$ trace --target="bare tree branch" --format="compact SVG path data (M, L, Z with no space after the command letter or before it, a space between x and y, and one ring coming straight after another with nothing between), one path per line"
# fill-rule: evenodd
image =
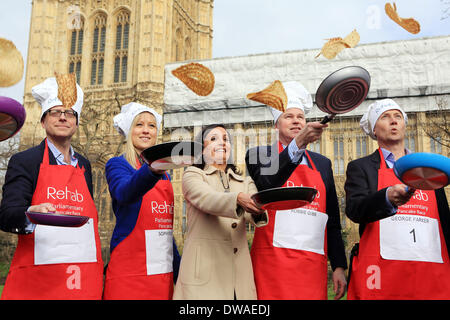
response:
M437 97L436 100L437 110L431 113L432 117L429 118L427 123L423 127L425 134L432 139L435 143L440 144L445 147L450 148L450 110L448 106L448 102L445 98Z

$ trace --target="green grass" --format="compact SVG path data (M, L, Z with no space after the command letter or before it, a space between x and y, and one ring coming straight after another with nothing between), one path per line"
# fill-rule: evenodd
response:
M6 277L7 274L9 269L9 264L4 263L0 263L0 278L5 277Z
M334 300L335 295L333 289L333 285L329 283L327 288L328 300ZM339 300L347 300L347 292L345 292L344 296Z
M0 264L0 279L2 279L2 282L0 282L0 297L4 286L3 280L7 278L6 277L8 273L9 268L9 264L1 263Z

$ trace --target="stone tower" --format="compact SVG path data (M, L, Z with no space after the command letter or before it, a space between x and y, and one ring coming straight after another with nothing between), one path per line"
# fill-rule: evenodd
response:
M79 83L85 93L93 93L98 99L109 99L114 89L136 93L147 93L155 98L149 101L153 107L161 108L164 79L164 67L166 63L183 60L212 58L212 22L213 0L33 0L25 84L24 101L27 113L26 122L21 132L21 145L33 144L43 136L43 132L38 124L40 108L31 95L31 88L56 72L62 73L75 72Z
M107 185L104 176L104 165L109 158L120 153L123 140L112 127L112 117L120 111L120 106L132 101L137 101L152 107L162 114L164 81L164 68L166 63L194 59L209 59L212 55L212 26L213 0L33 0L25 83L24 104L27 114L27 119L21 131L20 150L39 144L45 134L40 124L40 107L31 95L31 88L56 72L61 73L75 72L79 85L83 88L85 101L81 115L79 128L73 144L76 150L87 157L91 162L93 172L94 198L100 217L100 227L104 256L109 250L109 241L114 222Z

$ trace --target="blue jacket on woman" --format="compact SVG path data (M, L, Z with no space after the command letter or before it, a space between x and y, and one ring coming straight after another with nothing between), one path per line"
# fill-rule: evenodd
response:
M109 186L109 190L112 198L112 205L116 220L116 224L112 236L110 246L110 253L123 240L132 232L136 224L141 206L143 197L160 179L165 180L170 180L169 174L158 175L153 173L149 168L147 164L143 164L139 170L134 169L123 156L111 158L107 163L105 169L106 178ZM174 282L176 282L181 257L178 252L175 241L173 241L173 270Z

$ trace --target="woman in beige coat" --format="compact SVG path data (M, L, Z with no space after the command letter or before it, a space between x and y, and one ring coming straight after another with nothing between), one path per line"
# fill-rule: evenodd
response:
M243 178L234 165L228 163L231 151L230 138L223 125L212 125L203 129L200 140L203 145L203 156L201 164L187 169L184 174L182 183L183 193L186 201L188 229L185 242L178 279L175 289L174 299L244 299L248 300L257 298L252 265L246 235L246 221L258 227L267 225L267 213L256 205L250 197L257 189L250 177Z

